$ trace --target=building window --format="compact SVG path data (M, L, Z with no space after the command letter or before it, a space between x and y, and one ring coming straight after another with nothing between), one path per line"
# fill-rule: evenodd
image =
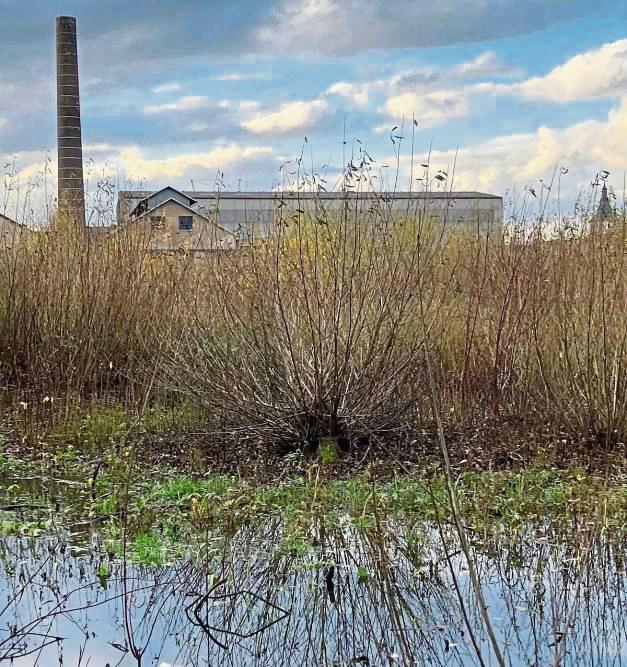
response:
M150 221L151 227L152 229L156 229L160 228L163 222L163 220L161 216L150 216Z
M187 231L192 230L193 226L193 216L179 216L179 223L178 227L179 231Z

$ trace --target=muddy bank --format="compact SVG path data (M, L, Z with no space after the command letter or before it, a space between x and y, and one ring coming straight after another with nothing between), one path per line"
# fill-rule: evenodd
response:
M420 471L441 469L441 456L435 430L427 430L400 438L385 438L375 437L357 444L344 445L329 439L315 445L274 446L252 440L239 440L234 437L219 437L198 431L186 432L174 430L168 433L146 433L133 445L139 459L147 461L163 461L184 471L229 474L268 483L286 478L311 465L321 464L326 478L345 479L357 474L367 473L372 479L383 480ZM615 474L627 470L627 446L621 442L605 442L596 434L575 438L563 434L490 431L478 432L469 430L447 433L447 443L454 472L461 473L466 471L519 470L532 465L563 469L576 463L592 474Z

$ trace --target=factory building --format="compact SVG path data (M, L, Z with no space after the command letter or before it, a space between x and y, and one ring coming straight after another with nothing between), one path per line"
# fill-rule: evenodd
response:
M331 220L348 207L352 213L361 212L360 220L392 221L404 217L436 220L446 225L448 229L484 235L500 231L503 219L503 201L501 197L477 192L385 193L301 192L181 192L169 186L157 191L121 191L118 196L117 220L120 227L135 223L154 229L156 238L163 249L181 247L186 244L201 249L216 249L267 237L272 226L280 221L288 222L297 214L313 220Z

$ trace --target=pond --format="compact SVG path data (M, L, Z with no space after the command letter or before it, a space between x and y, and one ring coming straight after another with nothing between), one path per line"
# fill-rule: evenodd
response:
M176 558L156 566L143 565L121 549L113 553L94 527L83 533L70 533L61 529L34 537L5 536L0 543L0 658L17 667L85 665L109 666L282 665L368 666L411 665L498 665L464 556L450 528L395 520L365 532L348 523L329 532L319 525L311 528L309 549L286 548L283 519L277 517L256 525L241 526L228 536L208 531L200 538L199 558ZM627 664L627 593L623 550L595 533L573 545L552 536L551 526L530 527L509 544L505 538L492 544L471 537L472 560L487 607L489 621L505 664L513 666L552 665L610 666Z

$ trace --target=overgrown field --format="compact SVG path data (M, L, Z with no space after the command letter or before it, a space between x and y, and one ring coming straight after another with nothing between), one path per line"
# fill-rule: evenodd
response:
M342 214L292 212L277 220L269 238L194 259L193 254L155 255L132 229L87 234L57 222L21 244L0 251L0 369L3 393L5 439L31 454L71 442L97 450L144 431L183 430L202 434L202 442L263 453L271 446L286 452L304 447L333 458L347 450L367 452L393 443L408 451L437 452L437 419L458 460L482 456L491 461L531 460L547 452L624 455L627 432L627 247L624 224L605 234L528 234L522 242L432 223L426 210L415 210L394 221L386 202L354 199L346 201Z

